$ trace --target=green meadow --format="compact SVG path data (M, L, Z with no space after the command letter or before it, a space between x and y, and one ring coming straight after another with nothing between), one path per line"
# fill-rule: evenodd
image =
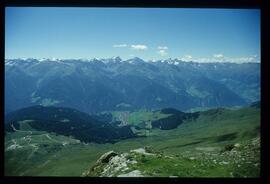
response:
M135 166L129 167L132 169L141 168L148 176L166 176L175 175L181 177L258 177L260 173L258 162L260 163L259 153L260 147L250 146L253 139L260 137L260 109L248 107L233 110L231 109L220 109L216 111L202 111L197 119L186 121L180 125L176 129L166 130L154 129L150 127L139 130L139 137L122 140L113 144L111 143L101 144L80 142L72 137L57 135L51 132L36 131L30 127L27 121L20 122L20 130L11 133L7 132L5 136L5 175L10 176L81 176L83 172L89 169L101 155L109 151L113 150L120 153L147 146L151 147L157 152L162 155L158 158L151 158L151 156L147 156ZM131 113L127 119L127 123L132 126L141 123L147 123L152 120L166 117L168 114L160 114L160 112L139 111ZM239 149L235 157L228 153L225 148L236 143L242 145ZM233 159L237 160L239 156L241 165L229 160ZM119 112L114 112L114 118L118 116ZM217 163L230 163L228 164L214 164ZM243 157L246 162L242 163Z

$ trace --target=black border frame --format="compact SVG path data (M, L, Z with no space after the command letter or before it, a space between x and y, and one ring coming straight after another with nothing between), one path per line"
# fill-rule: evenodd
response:
M232 8L259 8L262 0L37 0L22 0L24 1L16 0L5 0L7 6L50 6L73 7L75 6L80 7L164 7L183 7L188 8L188 7L192 8L196 7L203 8L209 7L210 8L227 8L225 7Z
M266 6L264 8L261 0L4 0L4 6L0 6L0 18L2 25L2 31L0 33L0 38L2 38L1 56L2 60L0 65L1 69L1 81L2 92L1 99L2 107L4 107L4 74L5 32L5 7L119 7L160 8L221 8L244 9L261 9L261 139L262 143L261 154L261 178L153 178L99 178L91 177L93 178L70 177L14 177L4 176L4 144L2 140L4 140L4 124L0 122L1 139L0 172L1 176L0 183L47 183L51 182L60 183L79 183L83 182L104 183L145 183L161 183L165 182L172 183L192 183L196 184L201 183L205 184L214 183L243 183L247 184L252 183L263 183L263 179L266 179L266 166L268 162L267 146L266 142L267 138L267 130L269 130L269 124L267 114L267 102L269 102L269 91L266 82L269 77L270 61L266 49L267 49L266 44L269 39L268 33L270 33L269 29L267 29L267 14L268 12ZM2 122L4 119L4 109L1 107L1 112Z

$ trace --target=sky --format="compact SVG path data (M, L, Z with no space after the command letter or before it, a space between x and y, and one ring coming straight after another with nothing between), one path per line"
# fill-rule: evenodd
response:
M176 58L188 61L191 60L201 62L221 61L242 62L260 62L260 10L254 9L207 9L167 8L84 8L28 7L7 7L5 11L5 58L59 58L63 59L96 58L107 58L119 56L123 59L127 59L135 57L139 57L146 60L155 60L171 58Z

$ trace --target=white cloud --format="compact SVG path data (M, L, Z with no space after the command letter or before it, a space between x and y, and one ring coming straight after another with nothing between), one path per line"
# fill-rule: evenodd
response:
M257 57L257 55L255 55L244 57L228 57L221 54L214 54L213 57L213 59L210 59L214 62L224 62L239 63L255 62L260 62Z
M190 55L185 55L184 57L188 59L192 59L192 56Z
M222 54L214 54L213 57L217 59L221 59L224 58L224 55Z
M159 50L158 53L162 56L164 56L168 54L165 50Z
M168 50L168 47L166 46L158 46L157 49L160 50Z
M258 56L252 56L248 57L245 57L231 58L226 59L229 60L231 62L240 63L251 62L255 62L259 63L261 61L256 57Z
M128 45L126 44L117 44L112 46L115 48L121 48L128 47Z
M216 59L204 57L202 58L194 58L193 60L194 62L207 63L216 62Z
M260 60L257 55L253 55L246 57L229 57L225 56L222 54L215 54L211 57L197 57L195 58L190 55L186 55L179 59L183 61L190 61L204 63L222 62L238 63L242 63L253 62L260 63Z
M145 45L131 45L131 49L138 50L146 50L149 48Z
M184 57L180 58L180 60L185 61L191 61L192 60L192 56L190 55L185 55Z

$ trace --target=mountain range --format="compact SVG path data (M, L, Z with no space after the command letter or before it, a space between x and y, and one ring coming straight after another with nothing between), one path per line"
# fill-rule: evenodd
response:
M119 57L105 59L93 59L89 60L77 59L45 59L41 60L35 59L5 59L5 113L17 110L21 108L37 105L65 107L74 108L87 113L93 114L108 111L135 111L141 109L153 110L171 107L184 111L200 108L227 107L244 106L260 99L260 63L225 63L227 62L206 63L186 62L176 59L171 59L155 61L145 61L137 57L127 60L123 60Z

